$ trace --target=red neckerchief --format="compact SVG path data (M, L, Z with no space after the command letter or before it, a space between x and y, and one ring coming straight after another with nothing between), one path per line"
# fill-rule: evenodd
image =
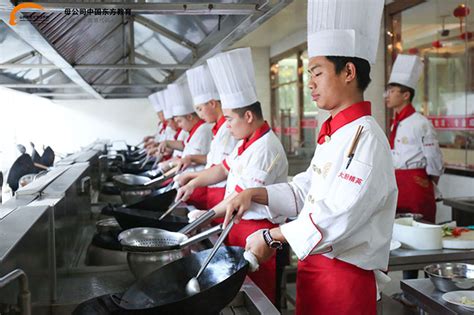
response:
M177 140L178 139L180 132L181 134L182 129L180 128L179 127L176 131L176 132L174 136L174 140Z
M251 138L244 138L243 143L238 149L238 154L239 156L252 144L264 135L271 129L267 122L265 121L262 125L262 126L257 129Z
M361 101L363 102L356 103L352 105L338 113L335 117L329 117L322 125L318 137L318 144L324 144L326 136L332 136L338 129L351 122L361 117L371 115L371 103L367 101Z
M215 137L217 133L220 128L226 121L225 117L223 115L215 124L212 129L212 132Z
M200 126L205 123L204 120L199 120L191 129L189 132L189 135L186 141L186 143L190 143L189 142L191 139L193 135Z
M394 143L398 126L401 121L407 118L417 111L416 110L411 103L410 103L401 110L400 113L396 113L393 121L391 125L391 131L389 137L389 141L391 149L395 148L394 147Z
M160 132L159 130L159 134L162 134L165 130L167 127L167 123L166 121L162 123L162 126Z

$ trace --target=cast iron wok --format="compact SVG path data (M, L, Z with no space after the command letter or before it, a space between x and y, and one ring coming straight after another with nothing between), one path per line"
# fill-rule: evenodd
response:
M243 257L244 249L239 247L221 247L200 278L201 292L191 296L186 295L185 287L188 281L195 275L211 250L201 251L175 261L153 272L133 285L121 296L111 295L112 299L121 310L125 311L124 314L197 314L216 314L231 302L242 286L249 268L249 264Z

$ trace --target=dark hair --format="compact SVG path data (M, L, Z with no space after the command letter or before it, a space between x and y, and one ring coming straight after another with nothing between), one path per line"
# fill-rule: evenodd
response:
M244 115L246 111L251 111L255 116L258 120L263 120L263 115L261 105L258 101L250 105L240 108L232 109L232 111L238 114L241 119Z
M407 87L407 86L396 83L390 83L389 82L388 87L397 87L399 88L401 93L409 92L410 94L410 99L409 97L410 104L413 100L415 95L415 91L413 88Z
M356 77L357 85L360 91L364 92L370 83L371 82L370 73L371 68L369 62L366 60L361 58L355 57L330 56L329 56L326 56L327 59L334 64L336 74L340 74L342 70L343 70L347 63L353 63L356 69Z

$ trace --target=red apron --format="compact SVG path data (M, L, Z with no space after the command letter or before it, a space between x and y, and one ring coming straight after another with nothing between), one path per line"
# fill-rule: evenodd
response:
M376 286L375 277L373 271L364 270L353 265L337 259L331 259L321 255L310 255L304 260L298 262L297 276L296 315L332 315L336 314L341 315L376 315Z
M207 187L199 187L193 190L193 192L189 198L185 203L190 204L196 207L197 209L202 210L207 210Z
M410 169L408 170L396 170L395 172L397 184L399 192L398 194L397 213L402 213L406 212L415 213L419 213L423 215L423 219L434 223L436 216L436 206L433 183L428 176L425 169Z
M224 198L225 194L225 187L208 187L207 190L207 209L211 209L221 202ZM212 225L217 225L223 223L224 219L225 218L217 218L212 220Z
M272 303L275 303L276 297L276 254L270 259L259 266L259 270L248 275L264 293L269 298ZM226 241L226 245L231 246L238 246L246 248L246 238L251 234L258 230L267 228L269 229L279 226L267 220L241 220L239 224L235 224L231 230Z

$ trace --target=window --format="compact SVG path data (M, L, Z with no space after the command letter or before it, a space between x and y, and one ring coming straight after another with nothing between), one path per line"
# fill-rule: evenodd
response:
M424 71L418 85L413 103L417 111L421 112L429 118L437 131L438 139L443 152L445 163L448 168L474 169L474 86L473 75L474 53L474 24L473 13L467 14L468 9L473 10L474 0L461 1L429 0L402 11L391 14L387 22L387 69L386 74L390 74L392 64L398 53L420 55L424 63Z

